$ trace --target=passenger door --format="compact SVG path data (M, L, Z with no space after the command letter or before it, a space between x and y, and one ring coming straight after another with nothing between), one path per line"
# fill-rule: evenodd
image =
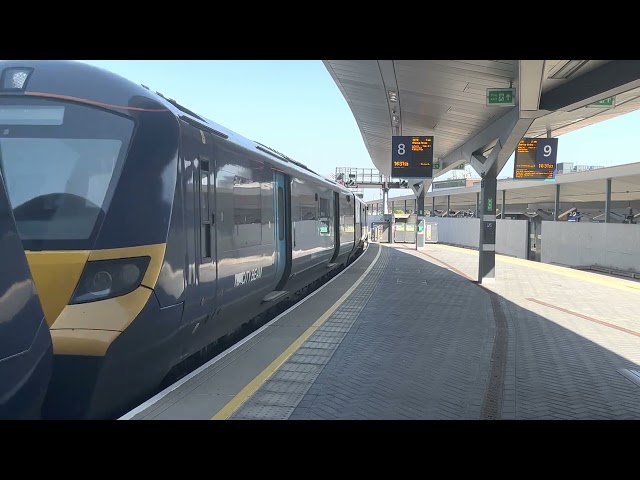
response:
M187 193L185 200L192 212L185 220L186 229L191 225L193 230L187 233L188 248L193 251L194 266L190 274L189 293L182 322L194 324L193 333L198 327L200 322L208 320L217 308L217 261L216 238L216 221L215 162L213 156L213 142L211 134L187 124L183 124L184 133L182 147L186 159L192 167L186 171Z

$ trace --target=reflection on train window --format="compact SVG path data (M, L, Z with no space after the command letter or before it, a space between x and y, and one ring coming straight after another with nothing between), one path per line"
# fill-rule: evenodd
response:
M200 170L200 206L201 226L201 257L202 261L209 261L212 257L212 237L211 239L212 220L210 208L210 200L213 195L211 184L209 161L201 158L199 162Z
M284 195L283 188L279 186L278 189L278 237L280 241L284 240L285 230L285 212Z
M103 205L122 145L122 141L114 139L32 138L1 138L0 143L0 159L10 199L13 206L19 232L23 240L36 239L44 240L69 239L89 239Z
M211 223L201 223L201 261L211 260L212 256L211 255L212 250L211 247Z
M348 195L345 199L340 201L340 207L341 223L340 221L341 234L345 235L341 240L341 242L347 242L353 240L354 225L355 221L353 204L349 202L349 198Z
M330 200L325 198L320 197L320 217L330 217Z
M320 223L319 228L319 233L324 236L327 235L331 235L331 224L330 219L321 219L319 223Z
M203 222L209 220L210 216L210 208L209 204L210 186L209 161L207 160L200 159L199 166L200 164L200 189L201 197L200 201L201 213L201 219Z
M316 220L317 207L314 203L313 205L300 205L300 215L299 219L302 220Z
M234 179L233 199L234 207L234 218L235 232L241 246L249 246L261 244L262 238L262 216L261 193L261 184L257 181L236 175Z
M331 223L331 204L330 200L326 198L320 197L319 200L319 221L320 219L319 231L320 235L325 236L332 234Z

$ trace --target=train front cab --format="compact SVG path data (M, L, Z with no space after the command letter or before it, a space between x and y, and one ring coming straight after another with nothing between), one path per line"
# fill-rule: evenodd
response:
M0 106L5 112L1 123L2 168L17 227L50 332L54 351L53 372L43 407L44 418L105 418L127 393L142 393L164 372L174 352L166 348L181 321L183 305L177 292L172 305L161 305L154 289L165 260L168 227L176 181L179 128L175 115L151 97L146 89L92 67L72 62L0 62L4 87L6 75L17 74L20 91L0 92ZM175 267L176 284L182 285L183 264L174 262L166 267ZM101 97L102 102L77 96L78 92Z
M17 232L11 207L5 190L3 176L0 168L0 419L40 419L41 409L52 372L53 354L51 337L24 252L22 244ZM7 142L0 137L0 156Z

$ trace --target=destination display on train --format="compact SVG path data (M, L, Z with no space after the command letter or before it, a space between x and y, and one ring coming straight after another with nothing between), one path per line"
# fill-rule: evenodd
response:
M518 144L516 148L514 166L514 178L528 180L546 180L555 178L558 142L558 138L530 138L524 137Z
M395 178L432 178L433 174L433 136L392 136L392 161L391 176Z

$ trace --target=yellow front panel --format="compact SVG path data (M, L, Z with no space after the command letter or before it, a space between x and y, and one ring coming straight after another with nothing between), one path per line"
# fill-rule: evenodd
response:
M72 305L66 305L51 328L52 330L67 329L92 329L122 332L138 315L144 308L153 291L145 287L139 287L129 294L104 300Z
M68 303L75 289L90 253L89 251L57 251L35 252L27 251L26 255L44 312L49 327L51 327L60 313Z
M55 354L103 356L110 345L137 317L150 299L161 269L166 247L165 243L152 245L88 251L60 251L26 252L29 263L48 324L51 329ZM87 261L105 260L137 257L150 256L151 260L139 287L128 294L108 299L79 304L68 305L79 281Z
M54 353L58 355L76 355L99 356L104 356L111 343L116 339L120 332L97 330L72 330L65 329L61 330L51 330Z

